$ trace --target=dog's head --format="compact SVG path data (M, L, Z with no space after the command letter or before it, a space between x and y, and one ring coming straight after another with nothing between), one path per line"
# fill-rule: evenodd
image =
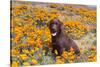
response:
M62 24L60 21L61 20L55 19L54 19L50 21L48 25L52 36L56 36L57 35L61 32Z

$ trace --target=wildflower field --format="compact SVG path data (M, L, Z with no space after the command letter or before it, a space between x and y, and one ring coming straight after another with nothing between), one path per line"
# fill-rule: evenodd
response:
M11 49L11 65L12 67L38 65L57 64L75 63L84 62L95 62L97 57L95 56L97 55L96 52L96 7L92 5L81 5L65 4L47 3L42 3L23 1L12 1L11 10L11 22L10 26L11 32L10 31ZM49 29L47 25L51 19L55 18L55 17L59 18L59 20L63 23L64 27L64 29L68 35L70 37L76 42L80 49L81 53L81 55L79 56L75 55L72 47L69 51L70 52L64 51L62 55L63 56L58 56L54 56L51 51L52 49L51 39L51 35ZM58 53L56 50L55 53L57 55Z

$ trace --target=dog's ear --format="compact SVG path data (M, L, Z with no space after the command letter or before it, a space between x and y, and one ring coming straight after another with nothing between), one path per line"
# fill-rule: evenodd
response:
M50 25L50 21L51 20L47 21L47 26L49 29Z
M63 22L62 22L59 20L58 19L59 23L59 30L60 32L64 29Z
M47 27L51 28L50 27L50 25L53 20L54 19L51 19L47 21L48 23L47 22Z
M63 26L63 24L60 20L60 25Z
M63 27L63 23L59 20L58 20L60 27Z

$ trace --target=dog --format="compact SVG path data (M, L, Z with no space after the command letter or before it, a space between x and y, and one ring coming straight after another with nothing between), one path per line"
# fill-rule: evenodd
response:
M52 43L52 47L53 47L52 53L56 52L54 51L57 50L59 56L61 56L63 52L63 49L66 49L64 50L69 51L71 47L72 49L73 47L73 49L75 53L75 54L79 54L80 52L79 48L75 42L69 37L68 36L63 29L63 23L59 20L56 18L52 20L51 20L48 25L48 26L50 30L52 41L51 39Z

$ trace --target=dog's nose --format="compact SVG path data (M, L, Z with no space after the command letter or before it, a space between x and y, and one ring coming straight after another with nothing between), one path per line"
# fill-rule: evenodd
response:
M53 33L55 33L57 31L53 29L52 32Z

